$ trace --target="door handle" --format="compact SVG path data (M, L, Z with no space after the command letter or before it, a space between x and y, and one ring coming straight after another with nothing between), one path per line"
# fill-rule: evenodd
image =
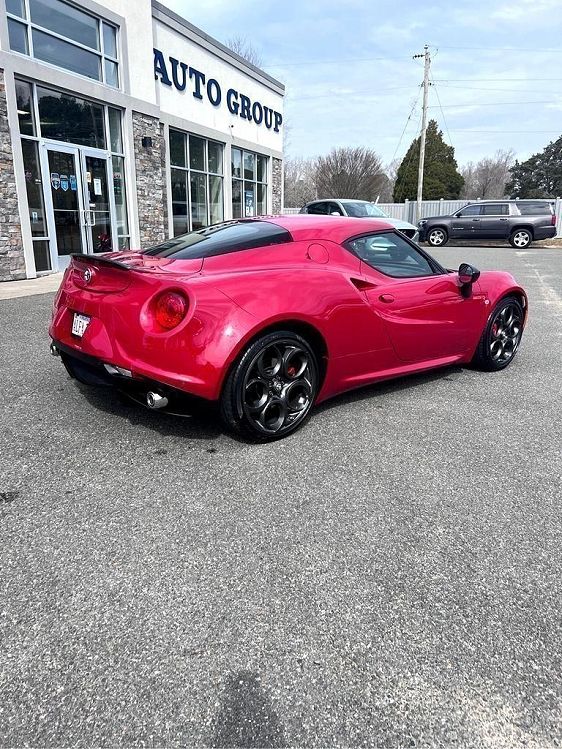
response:
M506 218L500 218L500 221L506 222L509 220Z
M478 218L473 218L473 220L472 218L473 222L478 222L481 220Z
M380 295L379 296L379 300L384 303L391 303L395 301L395 299L393 295L389 294L382 294Z

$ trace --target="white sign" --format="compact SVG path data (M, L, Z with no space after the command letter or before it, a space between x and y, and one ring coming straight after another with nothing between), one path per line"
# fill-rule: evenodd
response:
M93 183L94 181L94 194L98 196L102 196L102 192L101 179L99 178L94 178Z

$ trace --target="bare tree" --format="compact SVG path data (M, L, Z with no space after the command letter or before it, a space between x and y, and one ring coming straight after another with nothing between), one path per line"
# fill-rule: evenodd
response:
M512 148L507 150L498 150L493 157L489 157L482 159L475 164L471 162L467 163L461 171L465 181L461 197L468 199L500 198L506 196L506 185L510 177L509 171L515 162L515 153Z
M254 46L250 43L246 37L237 35L230 38L226 41L226 45L234 52L251 64L257 67L261 67L263 63L261 56Z
M296 158L286 158L284 162L284 201L285 207L299 208L308 202L316 198L315 175L315 161L312 159Z
M380 194L386 180L380 158L372 149L361 147L352 148L348 147L340 147L332 150L327 156L319 157L317 161L315 178L317 190L319 197L334 197L370 200L375 200Z

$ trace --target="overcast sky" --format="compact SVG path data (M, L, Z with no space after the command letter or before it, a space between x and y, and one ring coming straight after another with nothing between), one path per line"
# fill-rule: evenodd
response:
M446 141L454 145L459 165L494 153L497 149L513 147L519 159L525 159L562 133L562 0L371 0L286 0L274 3L267 0L205 0L200 4L188 0L164 0L165 4L222 42L236 35L247 37L261 57L264 69L286 85L285 120L289 126L288 155L311 157L328 151L334 146L363 145L375 148L386 164L395 156L402 157L419 129L421 110L421 94L401 142L400 137L420 91L423 74L423 61L411 59L427 42L431 48L434 85L430 92L430 116L438 120Z

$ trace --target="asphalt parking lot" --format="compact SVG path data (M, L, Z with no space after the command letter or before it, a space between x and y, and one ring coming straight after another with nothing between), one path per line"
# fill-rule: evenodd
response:
M497 267L512 271L529 292L531 316L518 356L505 372L490 374L455 368L362 390L321 406L303 430L281 442L256 447L231 439L212 419L183 420L125 405L111 392L80 389L49 354L46 330L53 294L0 301L0 449L0 746L224 746L529 747L562 747L562 406L562 249L444 248L433 253L450 268L468 260L481 269Z

